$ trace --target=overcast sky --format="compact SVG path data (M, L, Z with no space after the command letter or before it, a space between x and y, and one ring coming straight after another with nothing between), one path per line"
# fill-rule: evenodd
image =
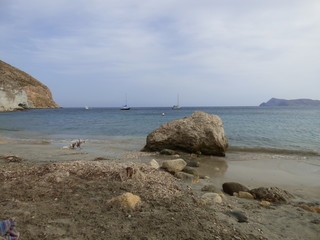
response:
M81 106L117 107L124 104L126 93L129 106L170 106L175 105L178 93L180 97L180 106L252 106L257 105L274 97L290 99L303 98L320 99L320 0L89 0L0 0L0 59L28 73L49 87L57 103L64 107Z

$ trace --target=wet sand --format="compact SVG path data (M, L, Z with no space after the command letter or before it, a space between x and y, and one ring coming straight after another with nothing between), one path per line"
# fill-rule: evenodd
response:
M296 197L288 204L272 205L268 207L261 207L258 200L249 200L223 194L223 203L209 206L208 213L213 214L218 221L230 231L229 227L234 228L237 233L241 233L238 238L234 237L229 239L318 239L320 232L320 214L303 210L296 205L301 204L310 205L320 207L320 171L319 160L316 156L308 157L294 155L266 154L235 152L228 152L226 158L214 157L201 157L192 159L199 162L201 166L196 170L202 175L206 175L210 179L202 179L196 183L185 183L180 181L180 184L195 196L200 197L205 193L200 190L206 185L214 185L218 192L222 192L222 183L231 181L238 182L250 188L276 186L286 190ZM146 163L155 158L161 165L162 160L177 158L172 156L164 156L153 153L144 153L132 151L131 142L124 142L124 146L120 147L111 143L107 145L93 142L87 142L82 149L61 149L67 143L56 143L23 141L0 139L0 156L13 155L20 157L25 162L33 164L44 164L52 162L65 162L82 160L87 161L99 160L105 162L117 162L121 163L132 162L137 164ZM248 223L240 223L225 213L231 210L238 210L244 212L249 219ZM145 239L174 239L169 237L157 238L150 237ZM204 236L199 235L197 239L208 239ZM11 217L2 215L1 217ZM2 162L3 166L7 164ZM192 221L189 226L192 227Z

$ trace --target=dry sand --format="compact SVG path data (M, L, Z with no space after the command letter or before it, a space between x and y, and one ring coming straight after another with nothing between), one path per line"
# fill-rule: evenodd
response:
M154 170L146 164L152 159L156 159L160 164L163 160L175 158L175 156L163 156L156 154L133 152L129 150L92 143L85 144L82 150L63 150L61 144L0 139L0 178L1 182L0 207L0 220L15 218L22 239L200 239L319 239L320 231L320 213L306 211L297 205L303 205L315 208L320 206L320 168L316 158L306 158L302 156L278 155L267 154L258 156L253 153L227 153L227 158L183 156L187 161L199 161L200 167L196 170L202 175L208 175L210 179L201 179L196 183L179 181L170 174L160 170ZM296 197L286 204L272 204L268 207L261 206L258 200L244 199L223 194L223 202L219 204L211 204L201 201L201 196L205 193L201 190L204 185L213 185L218 193L222 192L222 184L228 181L239 182L251 188L263 186L277 186L288 191ZM130 192L141 197L142 203L134 210L119 209L108 205L108 200L125 192ZM248 222L238 222L236 218L227 212L240 211L248 217ZM125 170L128 166L139 170L141 174L131 178L127 178ZM10 161L9 154L19 157Z

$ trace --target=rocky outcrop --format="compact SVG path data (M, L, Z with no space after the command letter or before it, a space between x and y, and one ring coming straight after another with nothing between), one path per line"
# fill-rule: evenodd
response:
M262 107L275 106L280 106L278 107L285 106L320 106L320 100L304 99L298 99L290 100L282 99L272 98L267 102L262 103L258 106Z
M10 111L27 109L34 108L57 108L59 107L52 98L52 94L48 87L43 84L28 74L0 60L0 111Z
M168 149L179 150L192 153L200 152L201 154L212 155L225 156L225 152L228 146L228 142L224 132L223 126L220 117L202 112L196 111L192 116L166 123L151 133L147 137L147 142L143 150L144 151L160 151L164 149Z

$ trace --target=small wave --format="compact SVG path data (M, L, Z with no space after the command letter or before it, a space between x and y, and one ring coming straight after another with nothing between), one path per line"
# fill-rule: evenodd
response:
M14 129L4 128L0 128L0 131L12 131L16 132L17 131L21 131L18 129Z
M320 156L320 153L315 151L307 150L300 150L284 149L272 148L256 147L252 147L234 146L229 146L228 151L231 152L241 152L256 153L260 153L279 154L290 155L309 156Z

